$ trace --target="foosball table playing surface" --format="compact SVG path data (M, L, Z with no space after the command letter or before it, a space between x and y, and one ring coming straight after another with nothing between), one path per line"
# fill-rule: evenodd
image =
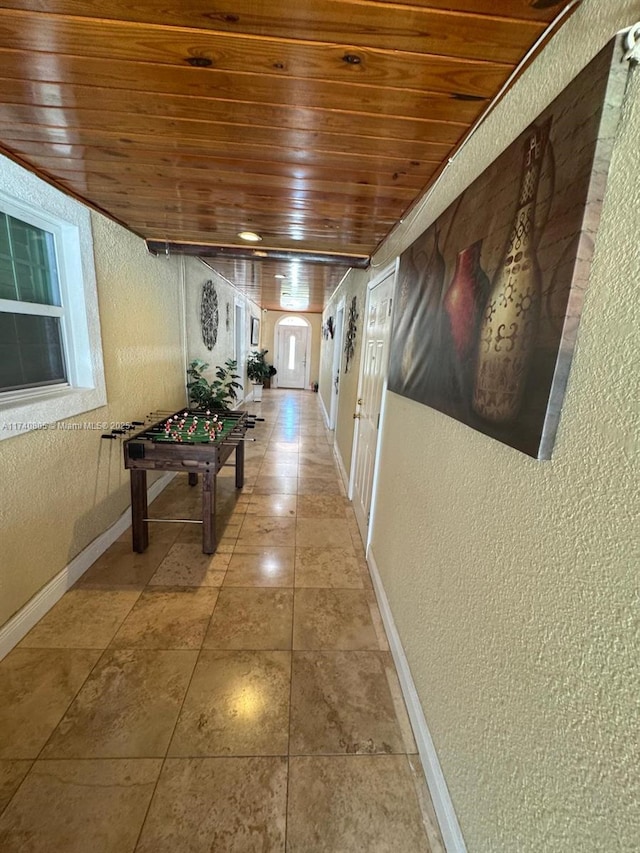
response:
M181 410L160 419L123 442L125 468L130 470L131 490L133 550L143 552L149 545L149 522L162 521L186 522L193 519L153 519L148 517L147 492L147 471L188 472L190 485L196 485L199 473L202 477L202 518L197 523L202 523L202 549L204 553L214 553L217 545L215 523L216 497L216 478L223 466L231 464L235 466L235 485L239 490L244 484L244 446L246 430L254 426L255 419L246 412L223 412ZM235 451L235 464L227 461Z

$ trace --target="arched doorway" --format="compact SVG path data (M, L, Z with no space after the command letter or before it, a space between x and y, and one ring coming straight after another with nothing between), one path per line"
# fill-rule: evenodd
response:
M275 365L277 369L277 386L285 388L309 388L310 373L311 325L305 318L297 315L291 315L281 319L276 323L274 346Z

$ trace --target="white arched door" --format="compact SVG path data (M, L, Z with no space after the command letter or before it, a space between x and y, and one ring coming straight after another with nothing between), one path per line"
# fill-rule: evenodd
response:
M280 321L277 327L277 356L276 363L278 382L278 387L295 388L305 388L307 384L309 352L309 325L299 317L291 317Z

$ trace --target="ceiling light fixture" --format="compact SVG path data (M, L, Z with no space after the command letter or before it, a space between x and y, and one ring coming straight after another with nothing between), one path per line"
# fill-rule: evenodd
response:
M279 279L284 279L287 277L283 274L276 274L275 273L274 278Z
M251 242L258 242L262 240L262 237L258 234L252 231L240 231L237 236L246 241Z

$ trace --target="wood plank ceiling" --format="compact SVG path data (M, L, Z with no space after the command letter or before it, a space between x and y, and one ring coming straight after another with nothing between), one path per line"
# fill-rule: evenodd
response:
M570 3L551 0L285 0L179 0L2 0L0 11L0 149L61 188L111 216L147 240L194 254L216 254L215 247L252 253L237 234L245 229L259 233L267 261L224 257L209 262L266 308L319 310L350 265L363 264L426 187L552 20ZM321 267L304 260L317 254L332 262ZM302 253L300 263L289 264L290 253Z

